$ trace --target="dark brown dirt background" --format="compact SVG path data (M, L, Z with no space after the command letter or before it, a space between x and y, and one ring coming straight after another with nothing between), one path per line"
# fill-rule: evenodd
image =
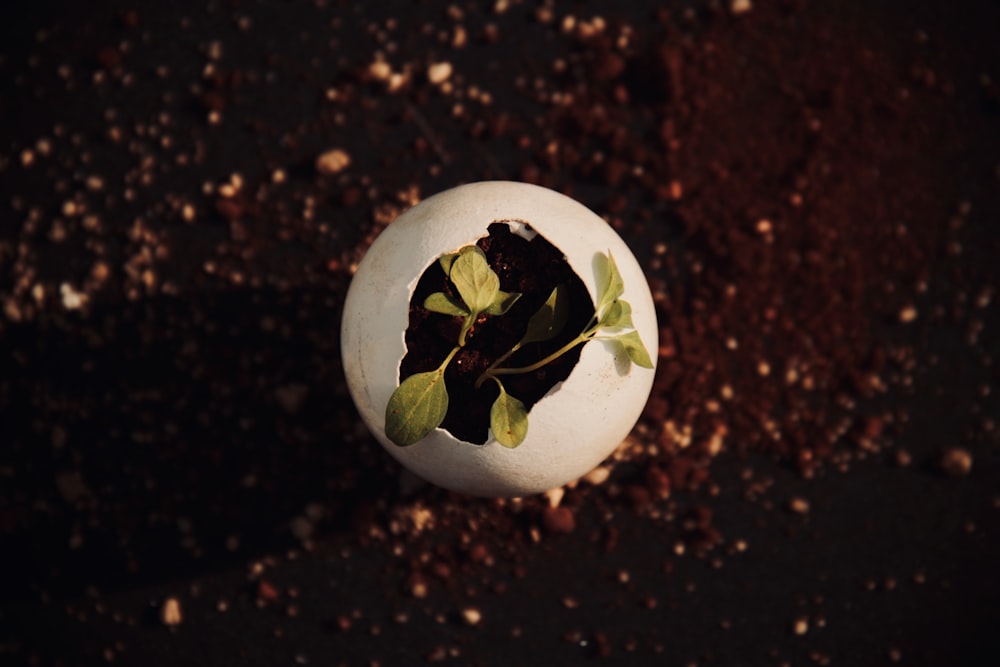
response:
M0 551L4 555L0 659L5 664L573 664L762 665L993 664L1000 651L994 624L1000 605L996 307L1000 173L1000 9L992 2L758 0L741 13L738 2L362 3L335 2L75 3L42 0L6 11L0 32ZM509 502L468 499L422 485L401 471L362 427L346 393L337 349L340 306L354 266L379 230L420 198L464 182L495 178L533 181L570 194L609 220L641 259L656 297L662 333L656 386L641 421L609 465L564 493Z

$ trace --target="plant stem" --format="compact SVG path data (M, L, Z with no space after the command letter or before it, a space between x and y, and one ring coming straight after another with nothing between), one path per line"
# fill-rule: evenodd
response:
M465 319L459 335L458 342L458 347L465 347L466 339L467 334L476 320L477 314L471 312Z
M459 351L461 350L461 346L455 346L446 357L439 368L439 370L444 370L445 368Z
M437 371L443 373L447 366L457 353L461 350L461 346L455 346L447 356L442 363L438 368Z
M477 390L488 377L498 381L497 375L513 375L530 373L550 363L575 347L592 339L598 330L598 318L596 313L588 322L585 328L577 337L544 358L528 366L513 368L496 368L522 347L520 341L510 350L495 361L477 380L474 385Z
M476 389L480 388L484 381L488 378L492 377L496 379L493 374L494 369L500 365L521 348L521 343L519 342L490 365L477 380L474 385Z
M592 336L592 331L586 331L559 349L542 359L528 366L513 368L496 368L483 374L491 376L523 374L530 373L548 364L564 354L576 346L589 340Z

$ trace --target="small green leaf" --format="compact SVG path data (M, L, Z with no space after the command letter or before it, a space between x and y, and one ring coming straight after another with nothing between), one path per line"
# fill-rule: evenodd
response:
M630 303L620 299L611 304L605 311L597 326L602 329L614 328L622 330L634 328L631 313L632 313Z
M596 310L599 315L603 315L606 308L615 302L624 292L623 280L610 250L607 255L599 254L596 259L596 266L597 292L598 296Z
M632 362L643 368L654 369L653 363L637 331L633 330L613 339L623 345L625 350Z
M498 316L507 313L510 309L519 299L522 295L519 293L510 293L500 290L497 294L492 304L487 308L485 312L490 315Z
M565 325L568 318L568 304L563 285L555 286L544 305L531 317L526 332L520 341L521 345L534 342L541 342L552 339L560 334Z
M490 267L483 252L476 246L467 246L460 251L459 255L452 263L449 277L464 302L470 311L477 314L487 310L493 303L499 291L499 277Z
M444 254L439 257L438 261L446 276L450 276L450 273L454 260L458 258L461 254L472 252L480 255L485 258L485 254L476 244L469 244L471 245L464 246L457 252Z
M618 299L616 303L620 304L622 309L619 318L619 326L634 328L634 324L632 318L632 310L631 306L626 300Z
M449 253L441 256L438 261L443 270L446 275L450 275L451 268L454 261L459 255L459 253Z
M405 379L392 395L386 409L386 435L398 446L407 446L416 443L442 423L448 410L449 401L442 368L434 371L415 374Z
M526 436L528 428L528 421L527 412L523 403L519 400L507 394L501 384L499 395L491 407L490 416L490 426L497 441L506 448L514 448L521 444Z
M426 309L434 312L452 316L468 316L469 312L464 307L461 303L446 294L442 292L434 292L425 299L423 306Z
M622 312L622 306L620 301L615 301L606 308L599 321L598 326L603 328L610 327L618 327Z

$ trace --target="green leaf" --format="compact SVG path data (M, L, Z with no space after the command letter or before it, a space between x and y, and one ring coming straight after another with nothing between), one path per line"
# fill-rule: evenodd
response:
M415 374L405 379L392 395L386 408L386 435L398 446L407 446L416 443L441 424L447 412L449 401L442 368L434 371Z
M463 247L458 252L452 253L447 253L439 257L438 261L446 276L450 276L450 273L454 260L458 258L461 254L470 252L480 254L485 258L485 254L476 244L471 244Z
M451 268L454 261L459 255L459 253L449 253L441 256L438 261L443 270L446 275L450 275Z
M501 445L508 448L514 448L521 444L526 436L528 428L527 412L523 403L519 400L507 394L501 384L499 395L491 407L490 416L490 426L494 436Z
M641 367L650 369L654 368L653 363L637 331L633 330L615 338L613 340L618 341L624 348L630 359L636 364Z
M615 301L606 308L597 325L602 328L613 327L618 327L622 312L622 306L620 301Z
M619 299L611 304L605 311L597 326L602 329L612 328L623 329L634 329L634 325L632 319L632 312L630 304L623 300Z
M522 295L519 293L510 293L500 290L495 297L493 302L486 310L487 314L496 316L505 314Z
M607 255L598 254L596 261L597 295L598 295L596 311L599 315L603 315L606 308L615 302L624 292L623 280L610 250Z
M521 345L534 342L541 342L552 339L560 334L565 325L568 318L568 302L563 285L555 286L544 305L531 317L526 332L520 341Z
M442 292L435 292L428 296L424 302L423 307L428 310L434 312L452 316L468 316L469 313L462 304L458 303L455 299Z
M454 285L470 312L477 314L487 310L493 303L499 291L499 277L490 267L483 252L476 246L467 246L460 251L458 257L453 261L449 275L451 281Z
M631 306L626 300L618 299L616 303L620 304L622 309L619 318L619 326L634 328L634 325L632 317L632 310Z

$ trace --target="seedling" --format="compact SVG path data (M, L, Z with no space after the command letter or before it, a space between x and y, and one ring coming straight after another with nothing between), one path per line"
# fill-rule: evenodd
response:
M499 277L489 265L486 256L478 246L469 244L455 253L442 255L438 261L451 287L451 293L437 292L430 294L422 305L427 311L463 319L455 345L436 369L411 375L404 380L392 395L386 408L386 436L398 446L413 445L442 424L448 412L449 398L445 381L445 372L450 362L475 336L476 327L487 325L490 318L504 316L522 295L501 290ZM549 341L560 335L569 319L569 307L565 287L559 284L553 288L546 301L529 320L525 332L477 378L474 387L479 390L487 381L494 382L500 391L490 410L490 427L496 440L505 447L514 448L523 443L528 431L528 412L523 402L508 393L503 383L502 377L531 373L551 363L574 348L595 339L611 341L623 348L631 362L645 368L653 369L653 363L633 323L631 306L621 298L625 287L610 250L607 255L598 254L596 263L597 303L593 314L579 334L557 350L525 366L506 366L509 359L528 344Z

